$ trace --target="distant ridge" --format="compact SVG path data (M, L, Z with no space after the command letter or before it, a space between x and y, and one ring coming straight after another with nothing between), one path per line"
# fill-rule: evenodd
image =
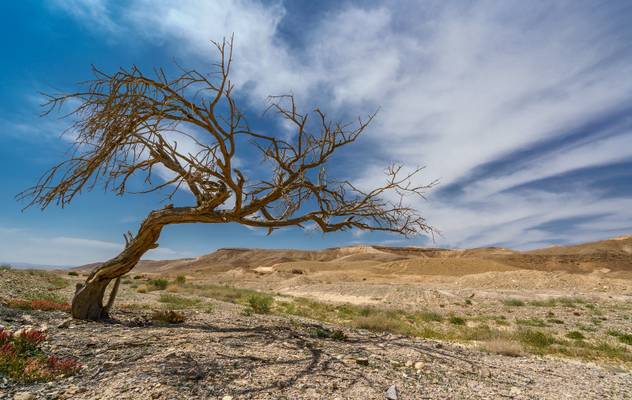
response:
M428 248L414 247L394 247L374 245L361 245L328 248L319 250L240 248L221 248L212 253L193 258L173 260L142 260L133 271L138 273L183 274L194 274L198 275L234 272L280 273L297 272L315 273L321 271L341 271L352 269L379 274L400 273L461 275L465 274L522 269L546 271L562 271L572 273L591 273L595 271L608 271L632 274L632 234L594 242L563 246L555 246L527 251L517 251L500 247L486 247L467 249ZM101 264L95 263L75 268L75 270L88 271Z

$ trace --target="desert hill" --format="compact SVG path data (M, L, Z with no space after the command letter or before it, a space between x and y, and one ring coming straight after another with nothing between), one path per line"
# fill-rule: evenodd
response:
M611 277L632 278L632 236L623 236L606 240L576 245L557 246L527 251L516 251L504 248L494 247L467 249L423 248L413 247L393 247L364 245L313 250L237 248L222 248L212 253L195 258L172 260L142 260L134 271L141 273L159 273L165 275L186 274L200 276L230 273L245 274L268 274L272 273L306 275L327 273L353 280L349 274L360 273L366 276L436 275L457 276L495 272L505 272L521 270L531 270L551 272L564 272L575 274L610 273ZM86 271L96 267L97 263L81 266L76 269Z

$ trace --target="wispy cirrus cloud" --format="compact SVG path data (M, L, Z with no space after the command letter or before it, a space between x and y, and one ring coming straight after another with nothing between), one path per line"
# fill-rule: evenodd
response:
M351 2L342 7L333 7L307 31L282 32L288 14L283 3L266 4L256 1L158 1L132 0L122 7L118 3L101 1L88 4L89 10L70 13L86 24L103 14L116 28L96 26L109 36L115 29L148 41L162 43L192 64L205 65L212 55L208 42L234 32L236 40L234 77L241 95L257 105L266 95L291 92L302 98L303 104L323 104L340 116L363 114L381 105L381 113L364 141L371 144L360 159L349 161L357 178L370 184L387 161L396 160L409 165L427 165L423 180L441 179L441 185L428 201L417 204L443 233L442 243L465 246L503 243L523 247L552 240L577 241L632 228L625 206L631 200L623 195L606 198L588 182L578 182L573 191L537 187L538 181L580 170L626 162L632 158L632 134L629 125L606 129L593 123L632 107L632 52L629 46L632 34L627 22L632 15L631 7L623 2L598 3L585 1L547 3L497 2L448 3L431 1L390 4L374 2L369 5ZM553 229L557 220L583 217L592 222L575 225L576 233ZM584 126L593 126L579 136L571 133ZM117 17L113 18L110 8L117 8Z

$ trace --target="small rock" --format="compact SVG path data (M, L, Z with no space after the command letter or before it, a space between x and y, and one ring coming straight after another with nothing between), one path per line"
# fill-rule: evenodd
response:
M413 362L412 360L408 360L405 362L405 366L408 367L409 367L413 366Z
M222 400L232 400L233 398L233 397L229 395L226 395L222 397Z
M510 391L510 395L518 395L522 393L522 390L520 388L516 387L511 387Z
M414 368L418 370L422 369L424 365L424 363L420 361L414 364Z
M368 358L358 358L357 357L356 362L358 365L367 366L369 365L369 361Z
M34 321L33 317L31 315L25 314L21 316L22 320L29 323L33 323Z
M14 395L13 399L16 400L34 400L36 399L35 395L29 392L18 392Z
M67 318L69 319L66 319L59 324L58 323L57 328L63 329L68 328L69 328L71 323L74 320L71 318Z
M391 385L386 391L385 394L385 398L389 400L398 400L398 393L397 388L395 385Z

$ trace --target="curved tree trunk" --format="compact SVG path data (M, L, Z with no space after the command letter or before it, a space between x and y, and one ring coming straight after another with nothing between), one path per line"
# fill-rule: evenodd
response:
M83 285L79 284L72 300L71 313L74 318L85 320L99 320L107 317L108 307L103 305L103 299L106 288L111 281L120 277L134 268L143 255L149 250L157 247L157 241L165 223L160 219L164 214L160 212L152 212L145 220L141 226L136 237L128 241L126 248L116 257L107 261L92 271ZM116 294L117 290L113 289L111 296ZM113 302L108 302L109 307Z

